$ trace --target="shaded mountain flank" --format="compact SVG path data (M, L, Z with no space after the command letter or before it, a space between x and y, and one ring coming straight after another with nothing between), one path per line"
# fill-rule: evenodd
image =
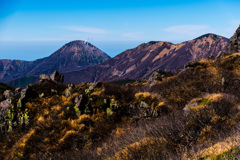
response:
M100 50L98 48L87 42L77 40L66 44L58 50L48 57L40 59L34 61L8 60L0 60L0 81L5 82L11 81L11 80L24 77L25 76L32 77L33 80L35 76L37 77L41 74L51 74L54 70L58 70L60 72L65 72L79 69L99 64L109 59L110 58L107 54Z
M235 52L240 53L240 24L238 28L232 37L230 39L230 43L226 48L226 54L235 53Z
M85 82L106 81L115 81L121 79L137 79L149 76L154 70L159 69L166 71L171 71L176 70L179 68L183 68L185 63L192 61L209 57L215 57L219 55L229 43L229 39L213 34L206 34L193 40L188 41L178 44L174 44L169 42L157 41L151 41L147 43L144 43L135 48L127 50L113 58L101 64L76 71L64 72L66 82L75 83Z

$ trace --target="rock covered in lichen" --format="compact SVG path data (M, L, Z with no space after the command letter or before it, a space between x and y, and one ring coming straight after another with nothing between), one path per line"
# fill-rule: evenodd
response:
M9 90L5 90L3 94L6 99L9 99L13 97L15 95Z

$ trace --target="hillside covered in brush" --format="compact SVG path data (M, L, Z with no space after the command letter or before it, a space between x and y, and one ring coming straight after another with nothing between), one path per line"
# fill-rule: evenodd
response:
M1 105L0 120L1 120L0 159L107 159L209 159L239 157L240 151L239 144L240 98L240 82L239 78L240 64L240 53L225 55L215 59L205 59L187 64L182 71L174 75L158 71L159 75L155 76L122 86L100 82L94 84L88 83L67 86L56 79L47 79L37 83L29 85L26 89L17 89L9 88L3 94Z
M14 88L4 84L0 84L0 159L6 160L13 159L71 159L96 160L101 159L114 160L127 159L196 159L200 160L207 159L240 159L240 149L239 145L240 139L240 98L240 61L239 44L240 27L232 38L226 53L222 52L217 58L210 57L185 64L185 68L176 73L167 72L160 70L155 70L149 78L140 79L135 81L129 80L110 82L83 83L76 85L63 83L65 77L55 70L51 76L45 75L40 75L40 81L30 85L26 88Z

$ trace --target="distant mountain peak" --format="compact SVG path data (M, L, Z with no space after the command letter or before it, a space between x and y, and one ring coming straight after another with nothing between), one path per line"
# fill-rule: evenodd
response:
M215 40L219 38L226 38L212 33L208 33L203 35L202 35L194 39L195 40L202 39L206 37L207 38L211 38Z
M91 42L80 40L75 40L68 43L67 43L62 47L51 55L52 56L58 55L61 54L69 54L74 53L75 57L77 55L82 55L80 56L87 55L91 55L103 57L103 59L107 59L106 60L110 58L110 56L109 56L98 48L90 43Z
M110 58L107 54L96 47L90 43L86 41L80 40L76 40L65 44L59 49L51 55L47 57L33 61L22 61L0 60L0 81L7 81L15 79L29 75L30 76L37 76L41 74L51 74L54 70L58 70L60 72L64 72L76 70L99 64L106 61Z
M74 45L89 45L89 43L92 47L93 46L89 41L79 40L76 40L72 41L66 44L67 45L69 46Z
M71 49L72 48L76 49L83 48L85 49L90 48L96 48L97 50L97 47L96 47L89 42L87 41L79 40L76 40L69 42L65 44L65 45L55 52L55 53L61 50Z
M66 44L50 56L51 59L56 61L56 63L54 67L55 69L61 72L66 71L75 70L102 63L110 58L107 54L96 47L90 43L86 41L80 40L76 40L70 42Z

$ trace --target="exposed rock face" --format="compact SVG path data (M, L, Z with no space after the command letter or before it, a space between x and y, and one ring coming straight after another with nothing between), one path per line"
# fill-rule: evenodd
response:
M47 80L50 80L50 77L49 76L45 74L42 74L39 76L40 82Z
M166 72L158 69L158 70L153 71L152 75L150 76L147 82L147 85L151 86L155 84L156 82L161 81L164 79L162 78L168 77L174 75L170 72Z
M68 84L68 87L65 91L65 96L68 97L72 95L73 88L76 86L73 84Z
M121 79L137 79L150 76L153 71L159 69L166 71L170 71L175 70L178 68L183 68L185 63L192 61L205 58L218 56L225 48L228 44L229 40L226 38L217 35L211 34L207 34L193 40L184 42L179 44L173 44L168 42L154 41L147 43L142 44L135 48L127 50L115 57L99 65L75 71L63 73L65 76L65 81L72 83L86 82L109 81L113 81Z
M54 71L52 75L51 74L50 79L57 82L62 83L64 82L64 75L60 74L58 71Z
M5 90L3 93L4 97L7 99L9 99L13 97L15 95L9 90Z
M0 60L0 82L6 82L26 76L37 76L44 74L50 75L54 70L58 70L60 72L66 72L76 70L90 66L96 65L102 63L110 58L108 55L91 44L83 41L77 40L79 41L73 41L66 44L54 53L48 57L40 59L34 61L8 60Z
M15 91L16 94L21 92L21 88L16 88Z
M82 101L82 97L84 97L80 94L81 95L76 96L75 101L74 99L75 105L75 106L79 107Z
M9 99L5 100L1 102L0 103L0 121L3 119L5 114L7 114L7 113L10 109L11 104L11 100L7 100Z
M161 81L162 79L166 77L172 76L174 75L170 72L166 72L158 69L159 70L155 70L149 78L150 82L152 80L157 80Z
M240 53L240 24L238 28L232 37L230 38L230 42L228 46L227 46L225 50L226 52L226 54L236 53Z

